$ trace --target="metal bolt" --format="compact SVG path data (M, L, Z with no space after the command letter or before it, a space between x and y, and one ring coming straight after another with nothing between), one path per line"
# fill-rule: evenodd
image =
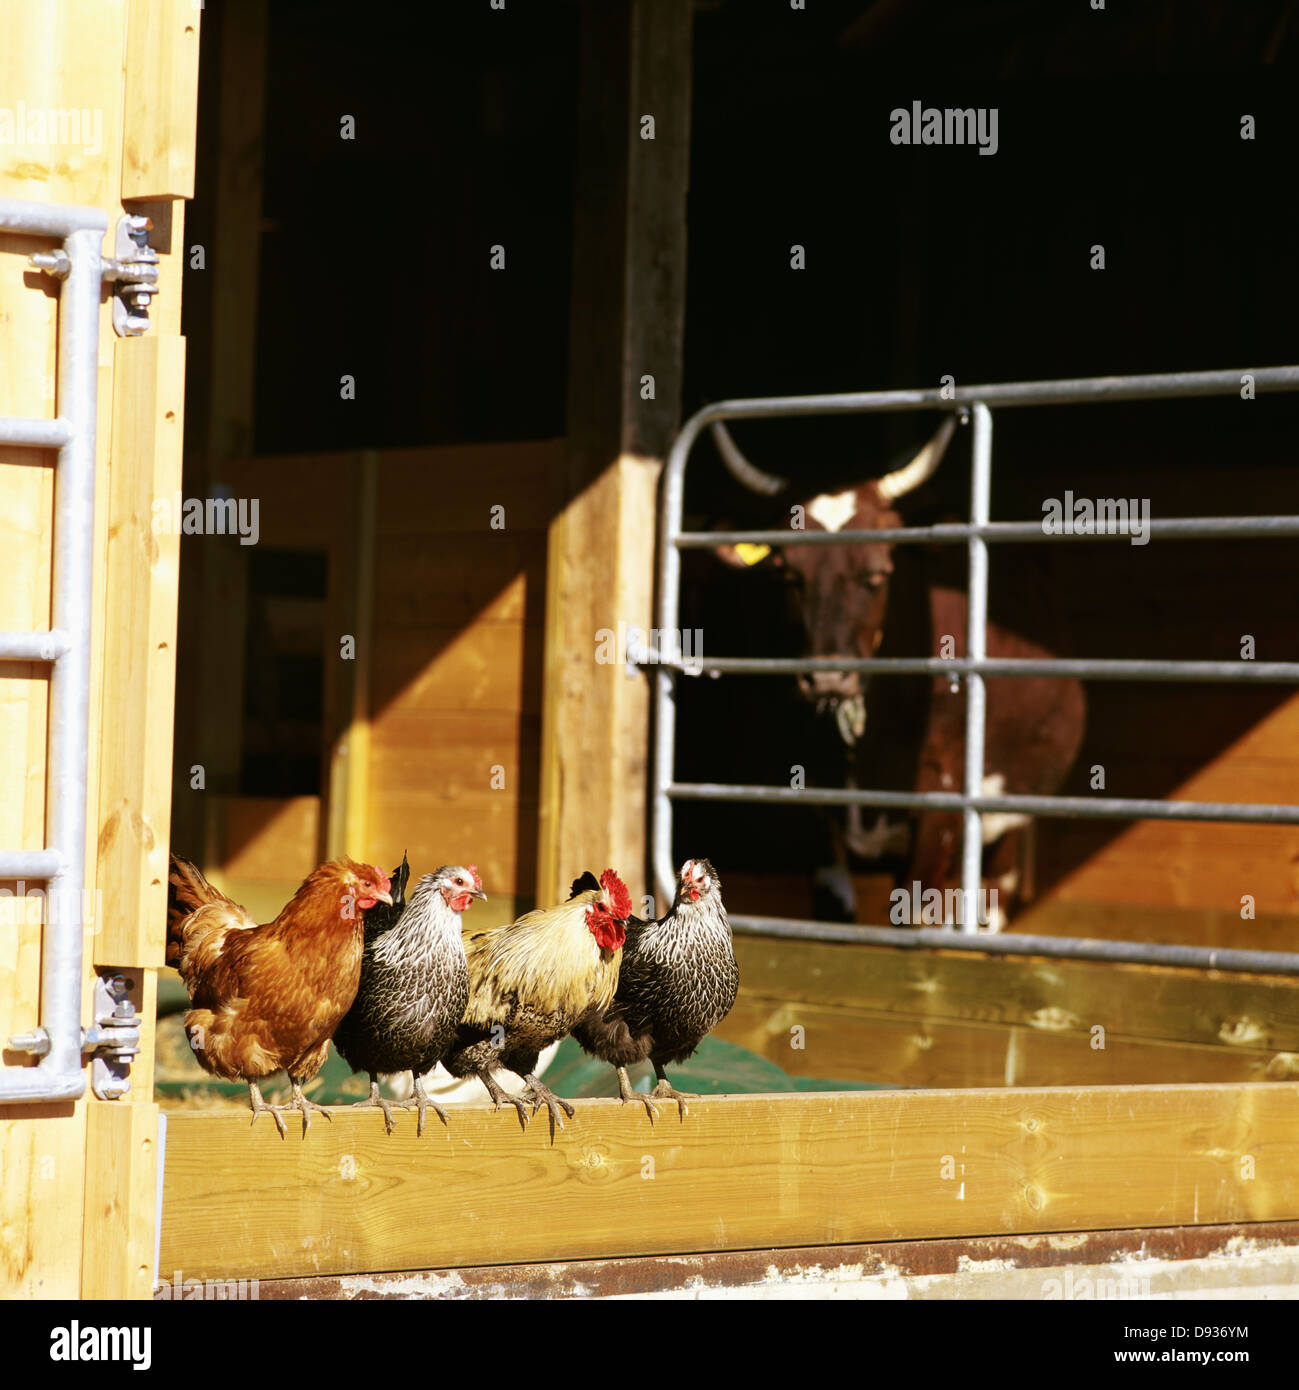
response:
M59 249L53 252L33 254L29 259L29 264L54 276L61 279L66 277L70 273L71 265L70 258L65 250Z
M10 1049L36 1056L44 1056L50 1050L50 1038L45 1029L38 1027L30 1032L11 1037L9 1044Z
M128 314L125 321L126 330L129 335L141 335L147 332L150 325L149 318Z

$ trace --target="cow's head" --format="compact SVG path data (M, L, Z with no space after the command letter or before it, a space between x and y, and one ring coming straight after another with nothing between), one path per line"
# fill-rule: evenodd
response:
M718 547L719 556L734 565L770 564L787 578L806 638L809 656L865 659L874 656L883 638L893 564L891 543L866 543L786 546L768 551L763 547ZM935 473L955 427L955 417L949 414L936 434L910 462L895 471L837 493L819 495L803 505L803 523L808 531L883 530L904 525L895 503ZM866 679L858 672L820 671L798 677L801 691L820 708L834 712L845 739L859 737L864 727ZM789 487L787 481L761 471L741 455L723 424L712 426L717 447L732 474L746 486L772 496Z

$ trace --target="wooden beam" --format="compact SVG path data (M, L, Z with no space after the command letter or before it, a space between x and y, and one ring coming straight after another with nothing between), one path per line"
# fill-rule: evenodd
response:
M181 486L185 361L184 340L176 336L117 339L108 521L103 712L100 731L99 890L112 910L105 912L94 941L94 960L100 965L163 964L172 766L172 737L180 537L168 527L155 529L153 507L158 498L168 505Z
M549 536L538 899L550 902L574 873L613 864L620 869L638 904L646 883L648 685L642 676L629 677L623 664L597 662L598 634L652 626L655 497L659 472L679 420L682 369L692 12L689 0L628 0L621 4L586 3L581 28L579 131L570 340L569 445L563 488ZM642 117L653 117L654 139L644 139Z
M91 1104L88 1113L88 1150L95 1160L87 1165L81 1298L86 1299L148 1299L152 1296L157 1192L158 1134L159 1107L151 1102L123 1104Z
M802 1003L857 1009L913 1022L924 1020L1019 1026L1042 1033L1087 1032L1099 1025L1111 1035L1192 1044L1299 1051L1299 981L1283 977L1262 977L1093 962L997 957L743 936L735 940L743 997L797 1006Z
M511 1116L476 1107L452 1110L449 1127L417 1139L410 1119L387 1137L378 1115L346 1111L282 1141L265 1119L252 1129L244 1115L175 1112L169 1116L161 1265L197 1277L274 1277L862 1241L1287 1220L1299 1218L1299 1131L1293 1121L1299 1085L1277 1084L800 1094L696 1099L684 1124L668 1113L651 1129L642 1110L613 1101L585 1101L552 1148L543 1123L520 1135Z
M863 1297L923 1299L1013 1298L1026 1300L1173 1297L1288 1298L1299 1278L1299 1224L1281 1222L1095 1232L1054 1237L1018 1236L951 1240L902 1241L608 1260L592 1260L259 1281L244 1292L261 1300L382 1299L582 1299L656 1295L702 1298L844 1297L847 1285Z
M324 666L326 695L324 715L326 802L321 819L321 859L364 854L368 826L371 747L371 681L373 662L374 599L377 507L380 463L377 451L366 450L355 459L351 473L350 544L340 545L335 553L341 564L330 566L330 612L337 621L325 634ZM351 636L354 652L350 660L340 658L340 637Z
M202 5L171 0L129 0L126 56L124 142L122 172L122 198L193 198L196 145L199 37Z

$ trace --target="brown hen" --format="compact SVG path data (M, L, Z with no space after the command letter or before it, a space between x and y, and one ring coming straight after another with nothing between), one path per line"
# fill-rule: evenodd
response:
M178 969L195 1006L186 1014L185 1028L199 1064L212 1075L248 1084L254 1121L263 1112L271 1114L282 1138L286 1133L282 1110L301 1111L305 1136L313 1109L331 1118L325 1108L305 1098L302 1088L323 1066L333 1032L350 1007L358 990L364 943L364 911L380 902L391 904L389 878L376 868L344 858L317 867L274 921L258 926L244 909L215 888L193 864L172 855L169 882L167 961ZM264 1104L258 1083L282 1069L288 1072L294 1100L286 1106Z

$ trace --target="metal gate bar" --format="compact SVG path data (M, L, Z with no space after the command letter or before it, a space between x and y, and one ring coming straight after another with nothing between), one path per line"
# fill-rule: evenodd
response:
M73 1099L85 1092L80 1016L87 797L88 731L99 311L102 241L108 218L101 209L0 199L0 231L60 238L69 266L60 293L56 420L0 417L0 444L56 449L51 631L0 633L0 660L50 663L50 708L46 815L47 847L39 851L0 852L0 876L47 882L47 917L42 940L41 1024L7 1045L40 1058L36 1067L0 1069L0 1103Z
M1135 799L981 795L983 776L984 677L1075 676L1102 679L1299 683L1299 663L987 659L987 543L1131 538L1128 530L1051 534L1042 523L990 523L988 513L991 466L991 407L1161 399L1238 394L1248 381L1255 394L1299 389L1299 366L1251 370L1164 374L985 385L949 390L888 391L722 401L706 407L687 420L673 445L664 476L659 552L658 643L632 660L655 669L653 867L658 892L672 898L672 803L673 799L905 807L961 811L963 818L962 888L966 931L839 927L830 924L754 917L732 918L737 929L843 940L871 940L1006 953L1020 952L1076 958L1299 974L1299 956L1273 952L1225 952L1150 943L1095 941L1078 938L1001 938L978 932L973 905L981 885L982 811L1010 811L1052 816L1299 824L1299 806L1155 801ZM818 670L961 676L967 680L964 793L915 793L680 783L674 779L676 679L679 673L786 674ZM966 541L969 558L967 658L826 659L683 658L677 623L679 614L681 549L730 544L849 544L866 540L909 544ZM682 533L685 469L691 448L705 425L723 420L899 411L920 408L970 411L974 425L970 524L831 533L784 531ZM1299 535L1299 517L1210 517L1150 521L1148 535L1165 539L1285 537Z

